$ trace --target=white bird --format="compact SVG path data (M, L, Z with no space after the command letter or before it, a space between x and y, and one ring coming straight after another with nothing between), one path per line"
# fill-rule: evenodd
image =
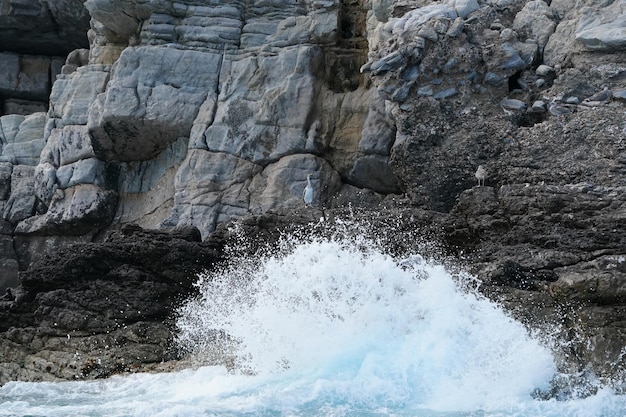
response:
M307 174L307 185L304 190L303 193L303 199L306 206L310 206L312 204L314 196L314 192L313 187L311 181L311 174Z
M556 99L553 99L550 104L549 107L549 111L552 115L557 117L571 114L572 112L569 108L559 105L556 103Z
M612 92L608 87L604 87L604 89L583 100L582 104L588 106L593 107L601 105L606 103L610 100L612 96Z
M478 181L478 184L479 188L482 184L484 187L485 180L487 176L487 172L483 166L479 165L475 173L475 176Z

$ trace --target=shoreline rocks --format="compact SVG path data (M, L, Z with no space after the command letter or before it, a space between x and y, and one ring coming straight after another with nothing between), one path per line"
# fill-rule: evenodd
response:
M612 374L622 366L618 348L623 341L619 318L623 308L623 183L626 176L625 73L624 33L613 30L624 22L615 5L511 0L422 2L388 0L339 2L215 1L210 8L194 2L96 0L47 2L24 0L1 13L0 46L19 26L29 42L0 54L0 132L0 248L0 292L15 287L22 272L22 287L32 299L24 299L24 323L2 309L19 329L40 324L48 315L91 308L78 302L81 297L96 297L88 274L109 274L102 291L118 291L124 282L153 282L154 293L185 291L196 269L191 268L182 288L163 278L162 272L113 251L116 233L131 224L158 231L148 233L146 246L169 258L150 242L161 239L173 247L192 246L176 256L196 256L230 220L255 216L259 235L281 219L352 209L409 211L444 247L484 281L485 292L504 298L510 309L530 323L557 317L608 356L603 358L580 343L569 354L576 367L587 363L599 374ZM16 330L6 342L16 361L32 371L11 370L11 375L71 375L48 363L55 363L47 353L53 346L78 347L91 359L97 358L88 334L83 345L75 345L70 326L61 333L48 325L45 340L33 336L33 330ZM170 330L157 320L146 324L133 315L133 334L118 333L119 340L142 340L159 348L141 350L151 360L166 357L162 350ZM52 278L75 270L86 276L73 282L30 278L42 264L45 258ZM162 238L158 229L194 226L205 243L186 238ZM313 212L305 212L301 196L309 173L318 197ZM88 365L86 376L105 375L123 368L108 356L102 369ZM107 303L83 323L72 313L80 326L93 326L100 314L123 321ZM93 262L73 264L69 247L84 249ZM489 173L481 187L475 187L475 172L480 165ZM77 32L83 33L58 52L58 40ZM32 49L38 38L51 55ZM31 36L39 23L42 36ZM405 219L399 228L411 228Z

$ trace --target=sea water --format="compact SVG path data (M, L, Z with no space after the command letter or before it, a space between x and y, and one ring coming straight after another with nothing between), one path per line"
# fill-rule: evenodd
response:
M490 416L621 417L626 415L626 399L601 385L592 396L545 399L557 372L549 341L529 334L527 329L507 315L500 307L472 290L472 276L452 272L417 255L392 256L367 238L289 239L287 243L259 256L237 258L218 272L198 277L198 296L187 301L178 312L178 348L201 363L214 364L172 373L137 374L87 382L36 383L12 382L0 388L0 416L408 416L431 417Z

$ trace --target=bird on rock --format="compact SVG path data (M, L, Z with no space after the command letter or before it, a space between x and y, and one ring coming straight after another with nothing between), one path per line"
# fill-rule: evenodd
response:
M588 106L593 107L605 104L611 100L612 94L611 90L607 87L604 87L604 89L583 100L582 104Z
M550 104L549 106L549 110L550 114L557 117L571 114L573 112L568 108L557 104L555 99L553 99Z
M303 193L303 199L306 206L311 206L314 196L314 191L313 186L311 182L311 174L307 174L307 185L304 190Z
M478 186L480 187L481 185L484 186L485 180L487 176L487 172L483 166L479 165L475 173L475 176L478 182Z

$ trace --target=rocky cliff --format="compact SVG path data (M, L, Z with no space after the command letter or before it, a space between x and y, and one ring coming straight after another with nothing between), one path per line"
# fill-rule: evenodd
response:
M2 212L0 290L18 285L18 270L27 284L35 272L25 272L42 254L62 252L73 243L89 248L126 223L152 229L194 226L206 241L219 225L236 218L306 210L301 197L309 173L316 192L312 209L335 210L347 204L368 209L369 218L386 209L409 210L426 225L434 222L447 253L460 257L485 281L488 294L510 301L510 307L531 322L546 312L522 305L530 299L554 313L561 306L583 306L581 319L594 349L577 351L582 363L592 363L596 369L622 367L624 293L626 249L623 236L626 147L626 14L623 1L455 0L436 2L405 0L336 0L136 1L102 0L54 1L0 1L0 96L3 114L0 118L0 208ZM485 186L476 187L475 171L483 166Z

